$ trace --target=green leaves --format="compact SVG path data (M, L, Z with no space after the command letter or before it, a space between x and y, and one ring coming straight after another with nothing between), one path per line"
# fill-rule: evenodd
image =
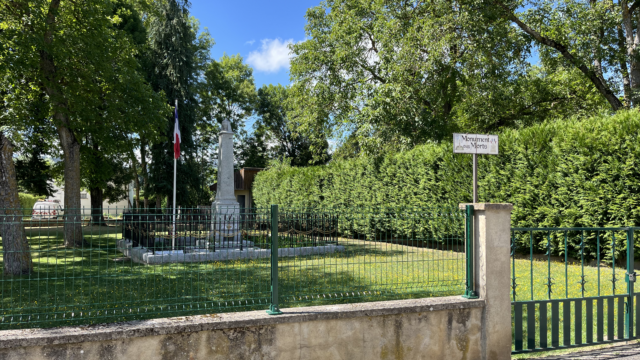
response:
M479 196L481 202L505 202L514 204L511 225L519 227L573 227L640 226L640 171L638 167L640 156L640 115L634 111L622 111L613 116L601 115L582 120L574 119L544 123L519 130L506 130L500 133L500 156L481 156L479 160ZM344 160L335 160L324 166L297 168L286 162L274 162L269 169L258 174L254 183L254 198L259 207L277 204L287 207L316 207L360 209L371 207L453 207L471 200L471 155L452 154L451 142L439 144L426 144L405 152L392 153L378 157L361 157ZM569 248L573 255L577 250L574 236ZM557 249L565 247L553 245Z
M230 56L224 54L219 61L211 61L204 72L204 82L200 84L199 95L202 100L202 114L209 121L215 120L218 124L226 119L230 121L235 129L243 128L243 121L252 114L257 99L252 68L244 63L242 58L239 54Z
M491 132L539 123L549 118L591 114L607 106L607 101L578 69L568 65L550 50L542 49L543 67L530 65L535 42L504 17L503 10L483 1L453 1L403 2L347 0L328 0L307 11L306 41L292 45L293 58L291 64L292 90L300 131L308 133L323 131L326 137L358 144L358 153L379 154L386 150L407 149L433 141L448 141L452 132ZM584 63L593 62L593 31L600 27L609 27L598 44L612 44L611 31L615 18L602 2L593 7L581 2L567 0L556 6L553 1L536 1L526 14L526 20L545 28L545 32L565 31L557 34L562 39L579 39L575 52ZM600 55L612 82L616 75L609 55ZM553 6L562 7L572 18L567 18ZM584 28L579 28L574 19L582 19ZM511 8L520 8L515 4L509 4ZM553 19L547 20L551 10Z
M271 159L289 158L293 166L304 166L324 163L329 159L328 148L328 143L322 131L313 132L307 131L300 131L301 122L295 111L295 102L291 95L291 88L280 85L265 85L258 90L258 99L256 107L256 113L259 117L254 126L254 136L262 138L263 142L271 145L270 154ZM307 122L306 126L314 126Z

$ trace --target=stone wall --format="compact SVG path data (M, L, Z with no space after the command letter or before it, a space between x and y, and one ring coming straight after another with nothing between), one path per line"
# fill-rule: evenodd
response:
M24 330L4 331L0 333L0 359L11 360L131 359L135 360L158 359L170 360L179 359L197 360L204 359L350 359L455 359L466 360L481 359L482 312L485 305L484 300L469 300L457 296L450 297L285 309L285 315L269 316L263 311L160 319L98 326L61 328L46 330Z

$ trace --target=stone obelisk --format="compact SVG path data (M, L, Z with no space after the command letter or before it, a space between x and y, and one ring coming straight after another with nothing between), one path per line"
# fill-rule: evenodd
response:
M214 233L214 238L216 242L227 241L239 241L241 238L239 222L240 218L240 207L235 197L234 190L234 165L233 134L229 120L224 120L222 124L222 128L219 134L218 170L217 179L217 190L215 200L212 205L213 215L213 220L212 229Z

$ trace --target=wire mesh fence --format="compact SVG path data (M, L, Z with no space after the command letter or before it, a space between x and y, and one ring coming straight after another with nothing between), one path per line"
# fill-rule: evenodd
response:
M292 306L297 303L307 304L312 303L370 301L391 298L411 298L463 294L465 284L464 213L456 209L371 209L352 211L287 209L279 213L278 243L286 246L313 247L323 255L307 257L303 256L287 257L279 256L280 300L284 306Z
M284 307L331 303L368 301L462 294L465 286L465 214L457 209L364 209L338 210L282 209L274 213L272 209L224 208L206 207L179 209L174 217L171 209L127 209L105 208L101 211L83 209L72 211L57 209L55 214L17 209L0 210L0 231L4 272L0 278L0 329L76 325L188 315L266 309L278 302Z

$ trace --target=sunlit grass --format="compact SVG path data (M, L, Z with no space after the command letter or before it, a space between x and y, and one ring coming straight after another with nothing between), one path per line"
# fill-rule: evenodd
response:
M70 249L63 247L62 228L33 228L28 231L34 266L34 272L30 276L0 277L0 328L59 326L219 312L267 309L271 301L270 281L271 275L269 259L244 259L240 260L196 263L179 263L150 266L138 264L122 258L122 254L116 248L116 241L122 237L119 227L83 227L86 246L80 249ZM464 253L452 251L453 245L445 243L445 250L418 247L412 242L389 243L344 239L337 239L345 248L344 252L329 254L279 259L279 300L282 308L321 304L414 298L462 294L464 290Z
M515 295L512 288L511 299L519 301L582 298L627 294L627 285L625 278L626 270L619 266L613 267L611 263L601 263L600 267L583 265L578 261L572 261L568 262L520 259L512 260L512 281L515 268ZM580 319L581 329L580 333L576 336L575 303L570 303L571 315L569 319L563 317L563 304L559 304L559 345L564 347L564 326L567 321L570 327L570 344L573 345L579 342L586 343L588 322L587 302L591 303L592 308L591 312L593 341L597 341L597 303L592 300L582 300L581 305L582 315ZM618 329L619 322L618 299L613 302L613 309L610 309L607 300L603 301L603 341L621 339ZM551 335L552 321L551 305L543 305L537 304L535 308L535 345L537 349L541 346L540 324L541 326L540 306L547 306L547 346L552 347L552 339ZM523 305L523 346L525 350L528 346L527 307ZM613 311L613 338L608 338L609 328L607 318L610 311ZM512 324L514 346L515 350L515 324ZM512 306L512 322L516 320ZM549 282L551 286L549 291Z
M270 282L271 272L269 259L242 260L150 266L137 264L123 258L115 245L122 236L120 227L83 227L86 246L80 249L64 248L61 228L31 228L28 232L35 270L31 275L18 277L0 276L0 328L39 327L91 324L106 322L221 312L267 309L271 301ZM399 241L395 243L342 239L337 242L345 247L346 252L330 254L279 259L279 300L281 308L325 304L415 298L462 294L464 290L465 260L460 244L446 243L439 248L421 247L416 242ZM583 266L578 262L570 262L517 259L511 262L515 267L515 299L520 301L583 297L582 279L584 275L584 297L613 295L613 270L609 263L599 267ZM616 294L625 293L624 270L619 267L615 269ZM527 312L525 307L523 314L524 347L527 346ZM564 318L559 323L561 345L564 335ZM586 310L583 305L582 329L586 329ZM536 332L540 324L538 304L536 310ZM549 306L547 322L551 330L551 310ZM574 324L572 323L571 343L575 343ZM536 333L536 346L540 346L540 336ZM283 239L280 246L285 246L290 239ZM617 330L617 303L614 312ZM609 310L605 303L605 319ZM552 341L549 330L548 343ZM552 285L549 293L549 277Z
M522 301L527 300L543 300L552 299L575 298L583 296L582 278L584 274L584 297L614 295L613 278L614 270L610 263L599 266L582 266L579 261L571 261L567 263L555 261L516 259L515 264L516 293L515 300L512 292L512 300ZM615 280L616 294L626 293L626 285L624 277L626 270L618 266L615 270ZM551 293L549 296L548 288L549 277L551 281ZM513 275L513 260L511 268Z

